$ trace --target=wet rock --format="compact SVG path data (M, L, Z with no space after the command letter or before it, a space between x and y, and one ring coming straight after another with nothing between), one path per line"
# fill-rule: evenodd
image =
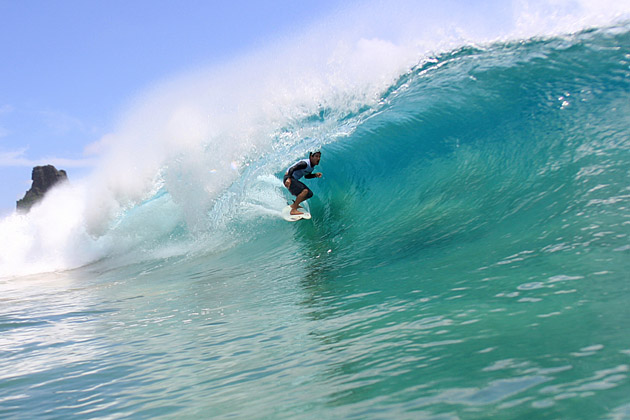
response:
M48 190L60 182L67 181L67 174L65 170L57 170L53 165L46 165L44 166L37 166L33 168L32 175L32 185L23 198L17 201L17 210L21 212L28 212L32 206L42 199Z

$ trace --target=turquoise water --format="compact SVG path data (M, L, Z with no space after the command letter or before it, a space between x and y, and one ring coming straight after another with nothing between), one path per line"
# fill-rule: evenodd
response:
M287 125L270 148L248 157L247 164L208 207L201 207L208 224L194 227L189 213L178 206L179 185L167 171L152 197L120 214L104 238L118 248L79 268L0 279L0 418L344 418L351 419L430 418L575 419L630 418L630 206L630 26L622 25L572 35L462 48L425 59L385 90L377 102L350 111L324 107ZM299 159L311 147L321 147L323 179L307 181L316 195L310 202L313 220L289 224L278 218L275 203L284 199L279 179L286 162ZM338 133L327 139L300 136L307 131ZM285 134L300 142L282 142Z

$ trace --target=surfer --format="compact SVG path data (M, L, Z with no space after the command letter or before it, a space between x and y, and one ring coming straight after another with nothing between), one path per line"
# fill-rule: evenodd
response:
M299 215L304 214L298 210L300 203L312 197L313 195L312 191L303 184L299 179L303 177L309 179L322 177L322 173L312 173L313 169L320 162L321 154L320 150L315 152L309 153L309 158L301 160L289 167L284 176L283 181L285 186L296 198L294 202L291 206L291 215Z

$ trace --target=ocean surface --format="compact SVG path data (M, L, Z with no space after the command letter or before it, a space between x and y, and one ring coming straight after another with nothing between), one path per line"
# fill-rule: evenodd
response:
M224 419L630 419L630 25L624 22L571 33L464 45L416 57L414 62L370 91L359 81L305 106L286 101L254 121L225 137L230 127L220 114L211 129L173 138L130 158L158 162L135 173L118 178L102 177L61 188L28 215L11 215L0 222L2 249L0 287L0 419L142 419L201 418ZM287 223L278 216L288 197L279 180L287 166L320 148L323 178L306 181L316 195L309 201L313 220ZM176 126L196 126L185 108ZM114 151L105 165L122 158ZM198 135L207 141L188 141Z

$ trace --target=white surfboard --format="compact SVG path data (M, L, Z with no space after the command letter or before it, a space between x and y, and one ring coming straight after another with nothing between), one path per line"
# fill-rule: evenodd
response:
M299 210L303 214L295 215L290 214L291 210L291 206L287 204L287 206L283 208L282 213L281 211L282 216L286 221L293 222L297 221L301 219L311 219L311 215L307 210L302 208Z

